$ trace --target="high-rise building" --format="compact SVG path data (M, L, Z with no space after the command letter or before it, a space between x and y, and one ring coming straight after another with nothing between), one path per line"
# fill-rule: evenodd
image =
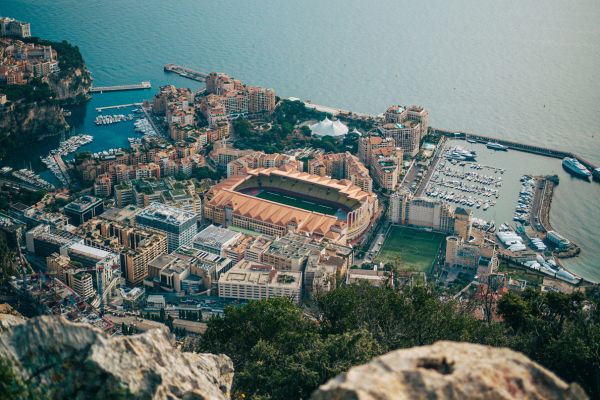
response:
M415 197L407 189L401 189L394 193L390 196L389 217L392 223L407 225L434 230L457 235L467 241L470 235L472 220L472 211L460 207L454 208L444 202L421 197Z
M83 196L78 199L68 204L64 208L64 214L68 217L71 224L78 226L94 217L99 215L104 211L103 200L99 198L91 196Z
M197 232L197 227L198 215L191 212L154 202L136 215L136 224L140 226L145 227L163 232L167 235L168 249L169 253L183 245L191 245L193 238Z

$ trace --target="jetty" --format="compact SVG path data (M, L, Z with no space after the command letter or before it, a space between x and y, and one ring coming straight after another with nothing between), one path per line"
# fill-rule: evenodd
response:
M68 169L62 158L60 154L55 154L53 156L60 171L60 172L64 178L64 179L67 184L67 186L71 186L72 183L69 174Z
M433 132L450 138L475 140L476 142L485 144L489 142L497 143L506 146L510 149L530 153L556 158L562 159L566 157L571 157L577 159L590 170L595 170L597 166L573 153L549 148L506 140L483 135L475 134L432 128Z
M147 81L143 81L142 83L136 84L125 85L105 86L91 87L89 91L92 93L99 93L108 92L121 91L138 90L151 89L151 82Z
M201 82L205 82L205 81L209 74L204 73L185 67L173 64L166 64L164 67L164 71L174 73L186 78L197 81Z
M102 112L103 110L112 109L119 109L129 107L138 107L142 106L143 103L140 102L136 103L132 103L119 105L107 106L95 108L97 112Z

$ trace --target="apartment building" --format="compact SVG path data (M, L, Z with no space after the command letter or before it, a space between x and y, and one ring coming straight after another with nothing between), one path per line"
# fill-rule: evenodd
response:
M242 260L228 271L220 276L218 283L218 291L219 297L249 300L261 300L278 297L283 297L288 298L299 304L301 298L302 282L302 273L289 271L284 272L278 271L272 266L247 260Z
M198 214L162 204L154 202L137 214L136 219L136 224L142 227L145 227L163 232L167 235L168 249L169 253L183 245L191 245L193 239L197 232L197 226Z

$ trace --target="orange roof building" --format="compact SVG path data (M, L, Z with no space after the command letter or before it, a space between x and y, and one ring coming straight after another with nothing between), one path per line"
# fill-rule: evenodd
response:
M289 231L337 243L345 244L358 238L366 231L369 225L378 212L378 202L375 194L365 192L347 180L337 180L289 169L267 168L247 170L246 175L234 176L215 185L207 194L204 204L204 217L212 222L226 226L234 226L255 231L274 236L283 236ZM294 198L311 199L339 208L342 212L335 215L329 215L283 204L253 196L249 192L266 189L275 191Z

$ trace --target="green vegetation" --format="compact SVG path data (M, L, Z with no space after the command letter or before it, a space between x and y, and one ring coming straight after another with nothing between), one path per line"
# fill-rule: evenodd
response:
M13 363L8 359L0 358L0 391L2 399L9 400L20 400L41 399L39 388L31 382L25 380L15 372Z
M12 85L2 86L1 91L6 95L8 100L12 102L20 101L24 101L25 103L42 102L51 100L54 94L49 85L45 82L43 82L39 79L35 79L26 85Z
M300 197L293 197L277 192L266 190L262 190L256 197L270 201L310 211L317 212L328 215L333 215L337 213L338 209L335 208L328 205L317 203L311 200L307 200Z
M392 263L399 257L401 261L400 268L401 271L410 271L429 272L430 269L437 256L439 247L444 239L444 235L438 233L421 231L403 227L396 226L392 226L387 235L382 248L376 260L379 262Z
M244 306L227 308L223 316L209 319L207 333L194 344L196 351L228 354L235 363L233 398L274 399L291 399L308 398L313 390L332 377L354 365L366 362L373 357L395 349L426 345L441 340L462 341L497 346L507 346L519 351L552 370L568 382L575 381L582 385L592 399L600 396L600 311L598 307L598 295L593 294L587 299L581 294L540 293L528 291L522 294L508 294L499 302L498 311L504 322L485 322L473 317L473 305L452 300L432 287L419 286L398 291L388 287L376 288L362 284L340 287L318 298L310 316L287 299L250 302Z
M543 276L539 273L533 273L529 271L521 266L512 266L506 261L502 260L498 268L499 272L505 272L510 274L513 279L526 280L528 283L528 285L539 286L543 283Z
M16 203L20 202L27 205L32 205L38 202L43 198L44 192L40 191L32 192L32 191L17 189L17 190L4 186L0 186L0 210L4 211L8 209L11 203Z
M315 138L311 137L309 128L304 126L295 131L294 127L303 122L311 120L321 120L330 115L306 107L302 102L297 101L281 100L270 119L273 127L267 131L261 131L253 128L252 124L247 119L240 119L233 121L233 129L235 133L235 148L250 149L271 153L280 152L286 149L310 146L323 149L328 152L357 151L358 134L348 134L344 139L339 141L333 137Z

